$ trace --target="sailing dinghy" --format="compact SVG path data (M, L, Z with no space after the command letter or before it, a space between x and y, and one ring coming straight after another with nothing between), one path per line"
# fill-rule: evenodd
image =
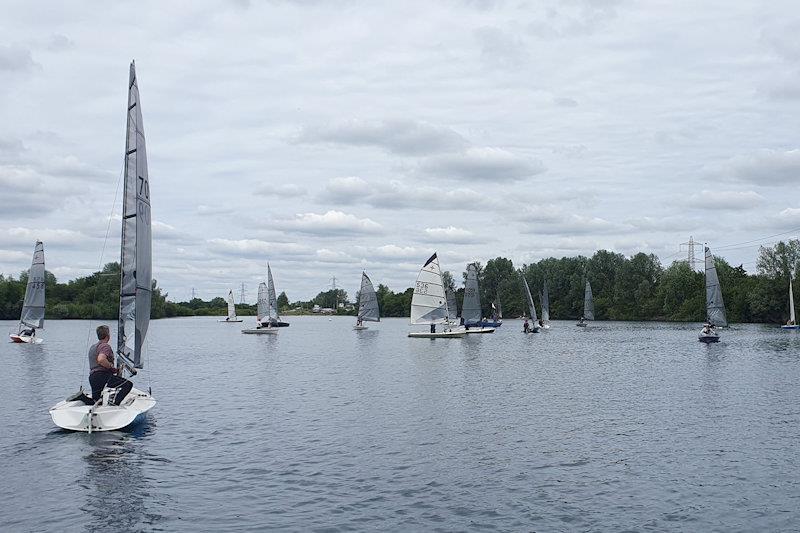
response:
M268 281L267 279L268 310L267 314L262 321L262 325L266 326L268 322L271 327L288 327L290 324L280 319L275 287L270 266L268 262ZM263 321L266 320L267 323Z
M129 73L127 119L127 130L125 154L122 219L121 270L116 360L120 377L127 371L132 377L143 367L142 354L150 319L152 275L151 207L145 142L135 65L132 61ZM62 429L86 432L117 430L129 426L155 406L156 400L148 393L133 387L118 406L111 401L117 390L105 387L100 400L89 406L80 398L85 397L82 392L56 404L49 412L54 423Z
M715 327L727 327L726 315L723 298L718 276L712 255L709 248L705 246L705 279L706 301L706 322L698 336L699 342L710 343L719 342L720 339Z
M467 266L467 276L465 282L464 298L462 308L462 317L465 329L465 333L493 333L495 328L482 326L482 314L478 281L477 268L473 263Z
M36 330L43 328L45 312L45 267L43 245L42 241L36 241L31 267L29 269L24 301L19 324L16 334L10 334L10 340L14 343L41 344L44 340L36 335Z
M410 332L407 336L415 338L440 338L463 337L465 332L460 329L454 330L449 326L450 314L437 255L435 252L427 261L421 269L416 282L411 303L411 325L431 325L431 332ZM439 332L435 330L436 325L442 325L445 329Z
M523 333L535 333L539 332L538 319L534 302L530 292L529 286L525 277L522 274L523 284L524 286L526 299L530 313L531 321L532 323L527 330L523 329Z
M790 318L788 323L781 326L782 329L786 329L793 330L800 329L800 325L798 325L796 321L795 308L793 293L792 280L790 275L789 286L789 296Z
M579 321L576 325L580 327L586 327L589 325L587 321L595 319L594 314L594 307L592 290L590 283L587 278L585 287L584 304L584 309L583 314Z
M362 271L361 287L359 293L359 303L357 319L356 323L353 328L355 330L364 330L369 328L363 325L363 321L380 322L380 316L377 298L374 287L370 279L364 271Z
M226 319L218 321L220 322L235 323L240 323L244 320L238 318L236 314L234 298L232 291L230 289L227 301L228 313Z
M257 311L256 322L256 327L254 328L240 330L245 334L277 334L278 330L267 320L265 325L263 322L269 315L269 299L267 286L264 282L260 282L258 289Z

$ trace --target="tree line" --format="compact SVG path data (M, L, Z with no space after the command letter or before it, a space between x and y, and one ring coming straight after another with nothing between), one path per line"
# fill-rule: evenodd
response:
M521 279L525 276L539 308L541 288L546 280L549 289L550 313L552 319L575 319L582 314L585 281L589 279L593 290L596 320L639 320L702 321L705 317L704 271L695 271L686 261L675 261L665 269L655 255L640 253L629 257L601 249L592 256L548 258L516 268L510 259L498 257L477 266L484 317L492 316L492 302L500 301L505 318L527 314ZM756 274L748 274L742 266L733 266L719 256L714 258L730 322L784 323L788 316L788 285L790 277L796 278L800 263L800 239L759 248ZM60 284L51 272L45 272L47 318L116 319L118 312L119 282L119 263L108 263L101 271ZM221 296L207 301L195 298L187 302L172 302L153 280L151 318L206 315L223 316L227 314L227 302ZM27 271L17 277L0 275L0 319L19 319L27 281ZM384 284L378 284L376 294L382 317L409 317L413 287L396 293ZM278 298L279 309L284 313L296 308L309 310L315 305L334 307L337 302L348 302L348 294L340 289L320 292L313 300L290 302L284 291ZM465 271L458 283L452 272L444 272L444 284L456 292L459 310L463 299ZM237 315L256 315L256 305L236 304Z

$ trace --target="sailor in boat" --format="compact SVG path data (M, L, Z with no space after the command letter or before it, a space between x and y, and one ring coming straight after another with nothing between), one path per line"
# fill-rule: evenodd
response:
M579 319L579 324L584 324L586 321L584 316L581 316Z
M525 318L523 329L524 333L528 333L530 331L530 327L529 322L527 318Z
M786 324L788 326L793 326L795 325L795 321L791 320L788 320Z
M702 332L703 335L712 335L715 333L715 329L714 325L709 323L705 323Z
M20 336L24 336L31 337L31 338L35 337L35 328L32 327L21 330L19 334Z
M363 320L360 316L359 318L358 316L356 326L359 327L361 327L363 324Z
M430 327L430 333L436 333L436 328L435 324L431 324Z
M544 328L544 325L543 320L541 317L538 321L540 328Z
M109 343L110 339L109 326L101 325L96 328L98 343L90 347L88 353L90 369L89 379L92 390L92 399L95 403L101 398L103 387L116 388L117 391L113 401L113 405L119 405L132 388L132 382L117 375L117 370L114 364L114 356L113 351Z

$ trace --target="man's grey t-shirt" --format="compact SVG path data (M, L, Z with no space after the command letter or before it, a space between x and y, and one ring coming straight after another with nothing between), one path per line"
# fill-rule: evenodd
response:
M89 360L90 374L99 371L112 371L109 369L104 367L97 362L97 358L100 353L104 354L109 362L113 364L114 360L113 350L107 342L103 341L100 341L89 348L88 355Z

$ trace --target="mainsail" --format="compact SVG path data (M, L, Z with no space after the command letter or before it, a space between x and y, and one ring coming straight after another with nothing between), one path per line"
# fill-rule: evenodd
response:
M538 322L537 312L536 311L534 302L526 279L523 274L522 278L524 286L526 299L530 313L531 320L535 323Z
M361 286L359 294L359 299L358 318L364 321L369 321L380 322L380 317L378 303L374 287L371 281L364 271L362 274Z
M228 307L228 320L233 321L237 320L233 293L230 289L227 301Z
M258 287L257 314L257 321L260 322L268 316L268 294L267 285L263 282L261 282Z
M25 326L32 328L39 329L43 328L45 312L45 266L43 244L41 241L36 241L31 265L28 275L27 283L23 306L20 319L20 331Z
M267 317L271 320L279 320L277 299L272 275L270 267L268 263L268 308Z
M548 323L550 319L549 310L549 294L546 279L543 284L543 290L541 296L542 315L542 319L544 323Z
M465 283L465 288L462 309L462 315L465 325L470 325L479 323L482 318L482 314L478 284L477 269L474 264L467 265L467 277Z
M413 293L411 305L411 324L438 324L447 322L449 315L437 254L435 252L427 261L419 273Z
M455 320L457 317L457 304L456 297L454 291L447 287L446 292L446 297L448 308L449 313L451 320Z
M147 161L141 107L134 62L130 66L124 177L122 220L121 273L117 352L127 364L136 368L143 368L142 353L150 318L152 273L151 252L151 215Z
M594 320L594 307L592 291L591 286L588 280L586 282L585 288L584 307L583 318L587 320Z
M718 276L712 255L709 248L705 246L705 272L707 322L713 325L723 327L728 326L726 316L723 298Z
M796 325L795 307L793 294L792 281L790 277L789 284L789 293L790 315L790 323L793 325Z

